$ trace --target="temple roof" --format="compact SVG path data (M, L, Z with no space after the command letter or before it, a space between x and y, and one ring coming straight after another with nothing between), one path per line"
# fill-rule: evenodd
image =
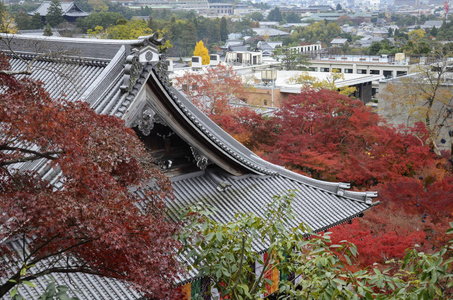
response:
M185 157L190 156L194 168L170 175L176 199L168 203L169 215L175 214L179 208L203 201L218 210L214 217L218 221L228 220L236 212L252 211L259 215L263 212L264 206L272 197L288 190L296 190L293 210L299 222L304 222L317 232L325 230L361 215L375 204L372 199L377 193L348 191L349 184L325 182L300 175L263 160L238 142L201 112L182 94L169 84L164 63L158 52L158 46L164 42L155 35L144 37L131 41L121 41L90 39L49 38L1 35L3 41L8 40L13 53L0 40L0 46L11 58L11 69L19 70L33 61L31 77L44 82L44 87L55 98L63 96L72 101L80 99L89 103L96 112L116 116L125 120L127 125L136 129L144 141L152 138L155 131L165 129L175 134L187 147ZM115 282L88 275L80 275L76 289L97 289L97 285L106 285L121 294L125 287L118 288ZM58 170L53 170L43 160L32 163L17 164L16 168L23 170L35 169L47 180L55 182L60 174ZM198 275L194 272L181 275L180 285L193 279ZM115 294L107 299L129 299ZM85 295L80 299L97 299L90 295ZM256 251L266 251L264 246Z
M81 9L73 2L63 2L62 1L61 6L63 12L63 16L74 17L85 17L89 15L89 13L85 12ZM44 17L47 16L48 10L52 2L50 1L45 1L41 3L41 4L35 11L29 12L29 15L33 15L37 13Z

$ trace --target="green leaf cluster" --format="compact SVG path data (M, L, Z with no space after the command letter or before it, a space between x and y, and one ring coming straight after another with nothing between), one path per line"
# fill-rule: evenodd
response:
M328 233L318 235L314 233L304 224L293 224L294 216L290 206L295 192L289 192L280 196L274 196L261 215L250 213L238 213L230 220L224 223L213 221L213 209L200 204L182 211L180 218L186 228L179 238L184 245L182 252L192 263L189 268L196 268L199 272L199 276L210 280L211 288L217 288L221 297L229 295L229 299L260 299L267 293L266 286L274 283L264 276L275 268L279 270L282 278L275 296L280 299L452 299L453 295L453 239L438 252L431 254L419 252L415 249L409 250L403 261L390 261L383 265L376 265L371 269L365 269L354 272L351 268L358 254L355 246L344 240L337 245L331 243ZM268 252L265 260L259 253ZM453 223L447 233L453 233ZM255 265L262 266L255 269Z

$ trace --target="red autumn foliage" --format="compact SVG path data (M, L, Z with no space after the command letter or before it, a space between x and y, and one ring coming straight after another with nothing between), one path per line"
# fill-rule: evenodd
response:
M430 251L446 242L445 231L453 211L453 176L448 162L444 159L437 159L424 142L427 138L428 132L423 124L419 123L412 128L402 126L394 127L359 101L330 90L315 90L307 88L282 103L282 107L271 116L265 117L250 109L231 109L226 113L209 116L218 124L250 149L265 159L293 170L322 180L351 182L355 189L378 189L381 204L367 212L365 218L334 228L332 237L334 241L347 240L356 244L361 255L360 264L367 265L393 258L402 258L406 249L418 243L425 250Z
M421 218L414 222L413 217L406 214L401 210L393 211L390 212L377 206L365 219L354 219L351 224L344 224L331 229L332 233L331 237L334 244L342 240L346 240L356 245L359 253L357 263L361 266L370 266L374 263L383 263L388 260L393 259L402 259L405 254L405 250L412 247L416 244L423 245L425 241L425 235Z
M232 114L234 109L229 102L237 102L244 92L244 87L240 77L235 74L231 66L219 65L215 67L204 69L198 73L187 72L183 75L173 79L175 86L183 91L191 102L195 104L198 108L215 121L217 117L226 114Z
M404 208L408 214L421 216L426 214L436 223L453 218L453 176L446 176L446 177L429 185L424 185L423 178L419 179L409 178L401 178L398 182L392 183L387 183L379 188L380 198L384 205L389 205L397 202L399 206Z
M393 180L401 176L411 176L424 167L426 162L432 159L432 155L417 136L428 134L422 128L410 129L401 128L397 129L386 124L383 119L374 113L361 102L340 94L335 91L323 90L303 89L301 93L288 99L273 119L275 131L269 133L274 136L273 143L265 145L265 157L274 162L284 165L289 168L320 179L349 182L356 186L371 186L379 182Z
M135 288L159 298L169 297L179 266L173 255L180 245L173 238L179 226L165 218L166 207L163 201L164 197L172 198L170 182L161 172L157 170L132 129L126 128L121 120L110 116L98 115L85 103L51 99L40 84L25 77L20 78L0 74L0 191L0 235L2 258L8 258L0 260L0 298L16 284L8 280L31 280L52 272L65 273L82 272L107 276L127 281ZM52 168L62 170L55 178L49 170L46 180L37 175L37 170L28 168L31 162L42 161L40 168ZM129 188L134 187L143 188L152 182L154 189L143 189L148 200L142 199ZM18 243L29 250L26 255L10 247L11 243ZM9 68L7 59L0 55L0 68L5 71ZM29 267L25 276L20 276L20 271L23 266ZM20 167L28 171L16 171ZM141 201L140 210L136 204Z

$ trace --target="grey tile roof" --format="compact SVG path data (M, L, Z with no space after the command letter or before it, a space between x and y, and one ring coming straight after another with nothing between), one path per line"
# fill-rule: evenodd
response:
M263 217L264 206L272 201L272 195L279 195L289 190L296 190L296 196L293 202L293 207L296 217L295 222L291 225L295 226L300 223L306 223L313 231L320 232L347 221L369 209L370 205L363 201L359 201L345 196L339 196L335 193L320 189L282 175L272 176L260 176L256 175L232 176L220 172L214 174L222 181L231 184L230 188L222 192L218 191L210 173L216 171L208 171L172 178L176 201L168 203L170 212L176 211L188 205L193 205L200 201L213 207L219 212L213 216L216 221L223 222L232 218L236 212L252 212ZM264 247L258 251L265 251Z
M202 171L171 178L176 200L168 202L169 215L173 217L178 215L179 211L188 206L197 204L201 202L214 210L213 219L218 222L226 222L234 218L235 213L242 212L251 212L262 217L266 208L266 204L271 203L273 195L280 195L289 190L295 190L296 196L291 204L296 219L289 225L294 227L301 223L306 223L314 232L321 232L361 215L370 208L370 204L345 196L339 196L335 193L320 189L282 175L272 176L262 176L250 174L241 176L234 176L215 170ZM195 270L191 270L188 274L181 274L179 284L184 284L195 279L199 273ZM222 192L217 189L218 181L229 183L231 187ZM267 244L257 243L254 250L261 253L266 251ZM319 218L320 214L324 218Z
M227 40L224 46L222 46L222 48L227 49L231 47L240 46L244 45L244 40L238 39L234 39L236 40Z
M430 20L428 21L427 21L423 24L423 28L430 28L434 27L439 28L442 26L443 22L444 21ZM448 23L449 21L450 20L446 21Z
M89 61L77 60L64 62L56 60L50 59L38 60L34 62L31 69L33 73L30 78L43 82L46 90L50 94L52 98L65 98L71 101L80 100L87 89L91 86L93 82L103 71L108 63L102 62L95 63ZM27 66L36 56L25 56L21 55L21 59L16 57L10 58L10 65L13 70L25 70Z
M89 13L85 12L78 7L74 2L61 2L61 7L64 15L72 17L85 17L89 15ZM29 15L32 15L36 13L40 14L42 16L46 16L49 8L51 4L51 1L45 1L34 11L29 13Z
M258 36L266 36L275 37L280 35L281 37L289 35L289 33L284 31L272 28L252 28L252 29L256 34Z
M51 52L58 54L63 54L67 56L73 56L87 60L110 62L117 54L121 47L124 47L126 53L130 53L132 48L136 47L142 40L122 40L100 39L80 38L48 37L44 36L18 35L4 34L0 33L1 40L0 41L0 51L8 51L8 44L10 44L11 48L19 53L34 54L48 53Z
M114 115L122 117L131 103L137 90L132 88L128 93L120 89L125 76L125 68L126 58L137 41L94 40L86 39L46 38L31 36L14 36L11 40L10 46L16 54L10 58L11 69L16 70L26 69L27 64L35 60L32 65L32 72L31 78L43 82L45 88L53 98L64 98L70 101L82 100L88 102L97 113ZM7 44L0 42L0 50L10 54ZM144 73L137 83L144 83Z
M183 124L196 138L231 162L242 167L246 175L237 177L213 170L188 174L172 179L176 197L174 202L169 203L169 212L174 214L178 208L202 200L216 207L219 213L214 217L220 221L230 218L236 211L253 211L258 214L262 213L261 207L270 200L272 196L290 189L298 190L294 205L299 221L307 222L315 231L322 231L359 215L372 206L371 199L376 194L346 191L349 185L342 183L329 183L309 178L264 161L238 142L197 109L192 103L174 88L169 85L166 77L154 63L144 64L136 82L127 92L122 89L125 72L126 57L131 54L132 48L140 44L136 41L126 41L67 39L47 39L51 42L48 48L68 50L74 49L80 54L67 60L50 58L38 60L40 68L33 74L34 78L43 81L47 90L56 98L64 92L69 100L84 99L99 113L115 115L124 118L139 94L146 86L157 89L160 96L154 100L173 108L178 115L170 116L160 115L177 134L177 127ZM87 275L75 275L73 283L77 281L77 288L93 294L88 294L81 299L134 299L121 294L126 290L124 284ZM44 159L38 162L21 164L18 168L25 170L35 170L46 179L57 185L61 174L58 170L50 168ZM36 49L36 42L44 39L33 37L18 37L13 40L17 52L24 58L33 59ZM231 183L232 187L224 192L218 192L212 178L213 171L221 180ZM181 275L180 284L191 280L196 276L196 270L186 275ZM24 67L23 62L13 58L12 65L14 69ZM103 286L107 286L106 290L97 296L95 291L104 289ZM180 124L173 124L175 119L184 121ZM51 72L59 68L64 68L59 72ZM257 250L263 252L265 246ZM184 139L190 144L190 139Z
M249 45L239 45L237 46L231 46L227 49L230 51L248 51L250 47Z
M334 38L331 42L331 44L343 44L347 42L347 39L341 38Z

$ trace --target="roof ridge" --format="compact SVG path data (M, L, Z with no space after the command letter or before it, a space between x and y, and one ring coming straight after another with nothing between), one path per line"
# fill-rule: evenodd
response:
M90 66L105 67L109 64L109 60L84 58L75 56L68 56L63 53L54 54L50 54L52 55L42 54L20 53L15 51L14 53L5 53L9 58L17 57L24 60L33 61L31 60L39 61L52 62L69 64L73 64Z
M195 115L192 109L193 104L188 100L178 91L173 87L168 84L168 77L163 69L163 63L161 68L157 62L153 66L152 71L165 90L188 120L200 130L206 138L228 154L232 158L250 170L259 174L274 176L282 176L294 180L303 184L329 192L333 194L369 204L372 203L371 199L377 196L377 192L358 192L344 191L350 188L350 184L341 182L329 182L316 179L305 176L286 169L283 167L270 163L258 156L231 137L231 139L219 137L218 134L212 132L212 128L207 128L211 125L223 131L223 129L216 125L213 121L203 114L199 114ZM224 133L229 137L231 135Z

